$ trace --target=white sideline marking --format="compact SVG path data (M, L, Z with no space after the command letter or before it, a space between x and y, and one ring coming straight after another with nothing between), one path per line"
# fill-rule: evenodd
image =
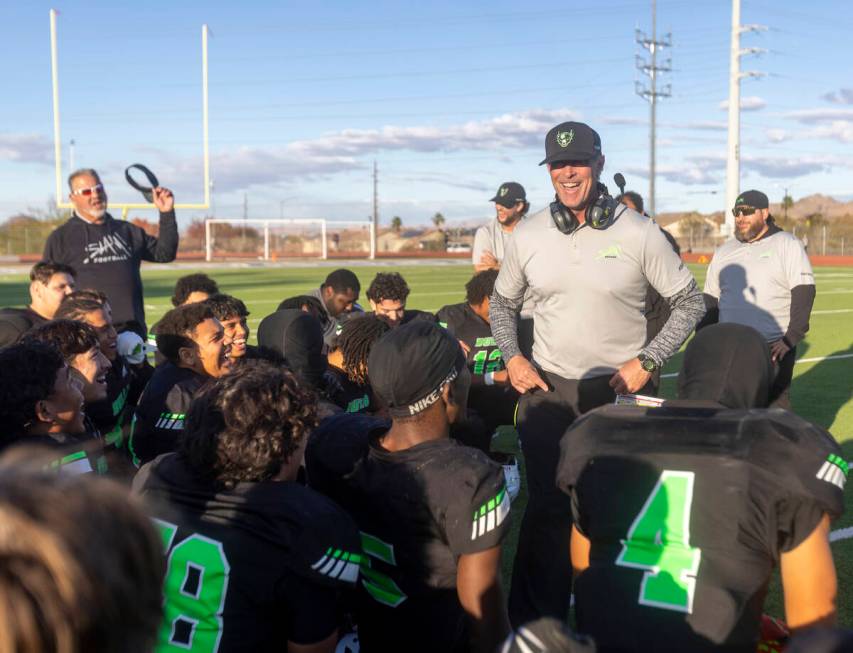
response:
M821 291L820 295L835 294L848 294L853 293L853 289L835 289L831 290L827 290Z
M836 355L819 357L803 358L796 360L795 364L816 362L820 362L828 360L836 360L853 358L853 354L840 354ZM678 373L661 374L661 378L677 378Z
M853 309L836 309L832 310L822 310L812 311L812 314L837 314L848 313L853 312Z
M853 527L846 527L848 528L839 529L831 532L829 536L829 541L834 542L848 539L853 538Z

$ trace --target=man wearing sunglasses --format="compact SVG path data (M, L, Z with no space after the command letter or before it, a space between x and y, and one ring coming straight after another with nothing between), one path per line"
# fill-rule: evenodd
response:
M696 330L716 322L735 322L755 328L768 341L776 373L771 393L771 406L790 409L789 389L792 377L797 345L804 337L809 328L809 319L815 296L814 274L802 242L776 225L769 210L768 196L757 190L749 190L739 195L732 210L735 220L734 238L728 240L716 249L707 273L704 289L704 298L708 311Z
M74 213L70 219L51 233L47 240L44 253L44 260L72 266L77 272L77 286L102 290L110 299L114 321L119 330L134 330L144 338L147 334L145 320L140 266L142 261L159 262L172 262L175 258L178 246L178 232L174 210L174 197L169 189L157 187L152 190L153 202L159 213L159 236L148 235L143 229L129 222L115 219L107 212L107 195L98 173L92 169L79 169L69 176L70 200L74 207Z

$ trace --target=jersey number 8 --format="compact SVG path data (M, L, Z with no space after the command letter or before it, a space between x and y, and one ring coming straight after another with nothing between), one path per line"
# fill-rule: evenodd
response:
M633 521L615 564L620 566L646 570L640 587L639 604L692 614L697 574L701 557L701 549L690 546L690 516L693 496L694 472L664 470L640 512Z
M172 547L178 526L159 520L154 520L160 530L167 556L167 566L164 584L164 620L156 649L158 653L186 652L199 653L214 653L218 650L223 626L222 612L225 604L230 568L221 543L198 534L191 535Z

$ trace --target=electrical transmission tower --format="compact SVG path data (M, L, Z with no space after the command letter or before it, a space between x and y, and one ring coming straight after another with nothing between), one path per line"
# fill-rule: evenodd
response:
M636 33L636 42L643 48L649 51L650 59L648 60L638 54L636 58L636 67L650 78L648 87L638 81L635 84L635 92L640 96L648 100L650 105L650 153L649 176L649 191L646 204L650 215L655 216L656 141L656 113L657 97L671 97L671 85L667 84L663 89L658 90L657 83L658 73L671 72L671 60L667 59L663 64L658 64L657 58L658 50L671 47L672 43L670 33L666 34L663 40L657 40L656 27L656 0L652 0L652 30L650 39L637 28Z
M728 236L734 233L734 218L730 212L739 194L740 168L740 79L749 77L754 78L764 77L766 73L754 71L740 71L740 57L750 54L760 54L767 51L756 47L740 49L740 34L768 30L765 25L740 25L740 0L732 0L732 13L728 115L728 141L726 177L726 205L724 209L725 221L723 227L724 235Z

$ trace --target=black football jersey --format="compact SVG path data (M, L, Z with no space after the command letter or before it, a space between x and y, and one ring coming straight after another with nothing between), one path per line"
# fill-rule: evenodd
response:
M73 475L90 474L106 475L109 471L108 464L104 454L102 442L96 430L93 434L90 430L90 424L86 424L87 434L75 435L60 434L11 436L4 434L0 439L0 453L16 447L32 447L34 451L38 451L38 456L43 456L49 468L54 469L60 473Z
M478 552L500 545L510 527L510 505L501 468L476 449L463 446L450 439L427 442L397 453L383 449L378 440L391 425L386 421L355 414L343 414L325 420L311 436L306 452L308 484L336 501L354 517L361 531L362 549L365 556L355 613L359 624L359 638L364 651L454 651L466 645L466 620L455 590L458 556Z
M130 424L134 410L145 384L138 373L127 365L119 355L113 362L106 376L107 396L104 400L85 404L86 415L91 419L104 438L106 451L126 451Z
M344 371L331 366L326 373L333 376L338 387L336 395L336 402L346 413L374 413L378 408L369 385L361 385L350 380Z
M826 431L784 410L731 410L678 401L675 407L604 406L577 420L563 436L557 484L572 497L575 526L591 541L590 566L574 581L578 630L594 637L601 651L754 651L758 638L760 616L772 569L784 552L792 550L813 532L825 512L836 518L843 510L843 489L848 469L837 443Z
M133 416L129 444L129 448L134 464L139 466L154 459L159 455L174 451L183 428L187 411L192 400L208 379L191 370L176 366L167 361L158 366L142 394Z
M330 500L305 486L292 482L241 483L231 490L219 489L193 476L179 454L168 454L143 467L134 481L134 490L145 498L163 538L168 566L164 583L164 620L157 650L285 652L288 640L305 645L328 638L337 626L339 590L354 587L359 575L360 547L358 532L351 518Z
M490 431L503 424L512 424L518 395L510 385L499 385L485 386L484 381L485 373L505 370L501 352L492 335L490 325L473 311L467 303L444 306L437 314L438 323L449 331L456 339L466 343L470 349L467 355L467 363L472 379L471 389L469 395L468 407L476 412L486 423Z

